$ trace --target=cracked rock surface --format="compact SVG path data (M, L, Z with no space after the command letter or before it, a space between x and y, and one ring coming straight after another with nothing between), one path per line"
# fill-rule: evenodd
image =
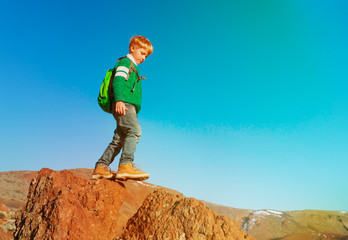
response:
M215 212L207 207L201 202L193 198L188 198L178 195L171 194L163 190L159 189L148 196L136 214L128 220L127 226L121 238L119 239L181 239L179 240L187 239L198 240L202 239L237 240L251 240L255 238L247 234L239 228L238 224L227 217L220 216Z

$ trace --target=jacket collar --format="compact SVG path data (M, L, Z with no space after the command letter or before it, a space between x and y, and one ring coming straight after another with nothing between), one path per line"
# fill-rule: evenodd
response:
M134 58L131 54L127 54L127 58L128 58L137 66L136 62Z

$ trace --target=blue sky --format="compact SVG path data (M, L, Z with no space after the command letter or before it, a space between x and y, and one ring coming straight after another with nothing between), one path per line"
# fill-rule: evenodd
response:
M1 1L0 76L2 93L0 97L1 164L0 171L21 170L37 170L46 167L57 170L75 168L92 168L112 138L115 123L111 115L104 113L97 104L97 97L101 82L107 69L112 67L118 58L127 54L129 39L134 35L144 35L153 43L154 52L140 67L141 73L148 78L143 83L143 101L139 119L144 134L137 148L135 162L151 175L149 182L178 190L188 196L238 208L289 210L314 209L348 211L348 83L347 61L348 49L348 3L344 1L277 0L259 1L254 0L242 1L134 1L63 1L45 2L40 1L20 2ZM117 169L118 157L110 168Z

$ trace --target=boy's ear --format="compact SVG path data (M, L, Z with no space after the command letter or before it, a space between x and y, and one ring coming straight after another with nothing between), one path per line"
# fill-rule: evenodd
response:
M130 53L133 53L135 49L135 47L136 46L132 45L130 47Z

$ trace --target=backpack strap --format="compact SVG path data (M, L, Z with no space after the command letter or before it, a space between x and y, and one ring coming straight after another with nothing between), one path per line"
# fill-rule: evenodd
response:
M145 77L141 77L136 69L135 70L134 64L131 60L131 64L129 70L130 68L130 72L134 72L133 71L137 74L138 79L145 79Z
M137 78L134 83L133 87L131 91L134 92L135 88L136 82L140 80L144 80L147 78L145 77L140 76L137 70L135 69L134 64L131 60L131 64L129 70L129 74L134 71L136 73L137 77Z
M134 68L134 64L132 60L130 60L130 64L129 68L128 77L129 79L130 74L134 71L137 73L136 69ZM126 81L128 80L127 78Z

